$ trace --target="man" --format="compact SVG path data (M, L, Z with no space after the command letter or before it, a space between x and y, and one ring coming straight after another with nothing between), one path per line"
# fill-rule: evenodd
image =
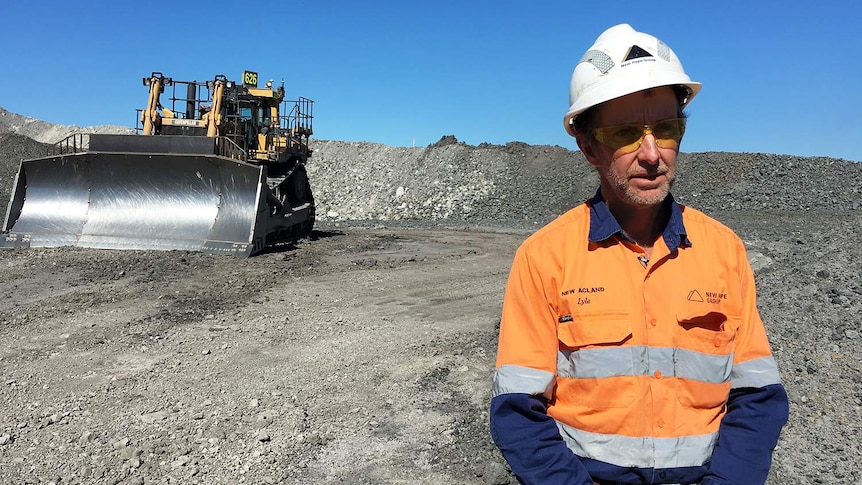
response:
M621 24L604 31L575 67L571 81L570 106L563 123L601 179L597 195L533 234L517 251L505 294L490 414L492 436L518 478L527 484L763 484L767 478L773 449L788 415L788 403L756 304L754 279L741 240L728 228L700 212L677 204L671 195L679 146L687 124L682 110L702 87L688 78L673 50L656 38Z

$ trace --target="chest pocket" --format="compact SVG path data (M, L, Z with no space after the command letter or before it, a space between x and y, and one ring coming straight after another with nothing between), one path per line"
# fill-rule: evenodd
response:
M558 327L559 351L558 356L558 392L566 392L565 400L595 409L627 407L633 403L636 395L636 379L631 375L632 347L623 345L632 338L632 326L629 314L621 313L573 315L572 320L562 323Z
M678 347L689 349L710 354L727 355L732 354L734 342L739 325L739 319L730 317L723 312L713 311L705 313L699 312L691 314L677 314L678 330Z
M726 402L730 388L730 375L732 370L734 346L740 320L736 318L730 318L722 312L713 312L678 316L678 334L677 355L674 361L677 376L683 378L678 381L679 388L676 396L684 407L700 409L719 409Z

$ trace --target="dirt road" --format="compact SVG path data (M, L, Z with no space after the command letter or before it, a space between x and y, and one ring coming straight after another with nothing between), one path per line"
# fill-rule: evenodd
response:
M67 249L0 251L0 362L3 374L0 386L0 476L31 483L482 483L506 481L505 471L487 433L487 407L501 297L512 254L524 235L449 231L342 230L317 233L317 240L302 242L298 247L245 260L192 253L157 253Z
M0 483L184 483L515 484L487 433L487 407L501 299L512 255L526 233L336 227L292 248L244 260L196 253L60 249L0 250ZM859 483L862 359L858 350L862 292L858 245L846 243L862 237L862 219L857 212L720 213L743 236L757 272L758 302L790 398L791 416L777 448L769 484Z

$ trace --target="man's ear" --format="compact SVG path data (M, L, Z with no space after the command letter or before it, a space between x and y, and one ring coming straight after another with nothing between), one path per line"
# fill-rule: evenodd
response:
M596 149L594 139L583 133L577 133L575 137L579 148L589 163L595 167L600 167L600 162L595 149Z

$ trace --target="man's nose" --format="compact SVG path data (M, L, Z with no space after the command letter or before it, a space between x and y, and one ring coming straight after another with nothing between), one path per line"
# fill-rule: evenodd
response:
M659 148L656 142L654 135L649 133L644 136L643 142L639 148L638 159L653 165L658 163L660 159L660 155Z

